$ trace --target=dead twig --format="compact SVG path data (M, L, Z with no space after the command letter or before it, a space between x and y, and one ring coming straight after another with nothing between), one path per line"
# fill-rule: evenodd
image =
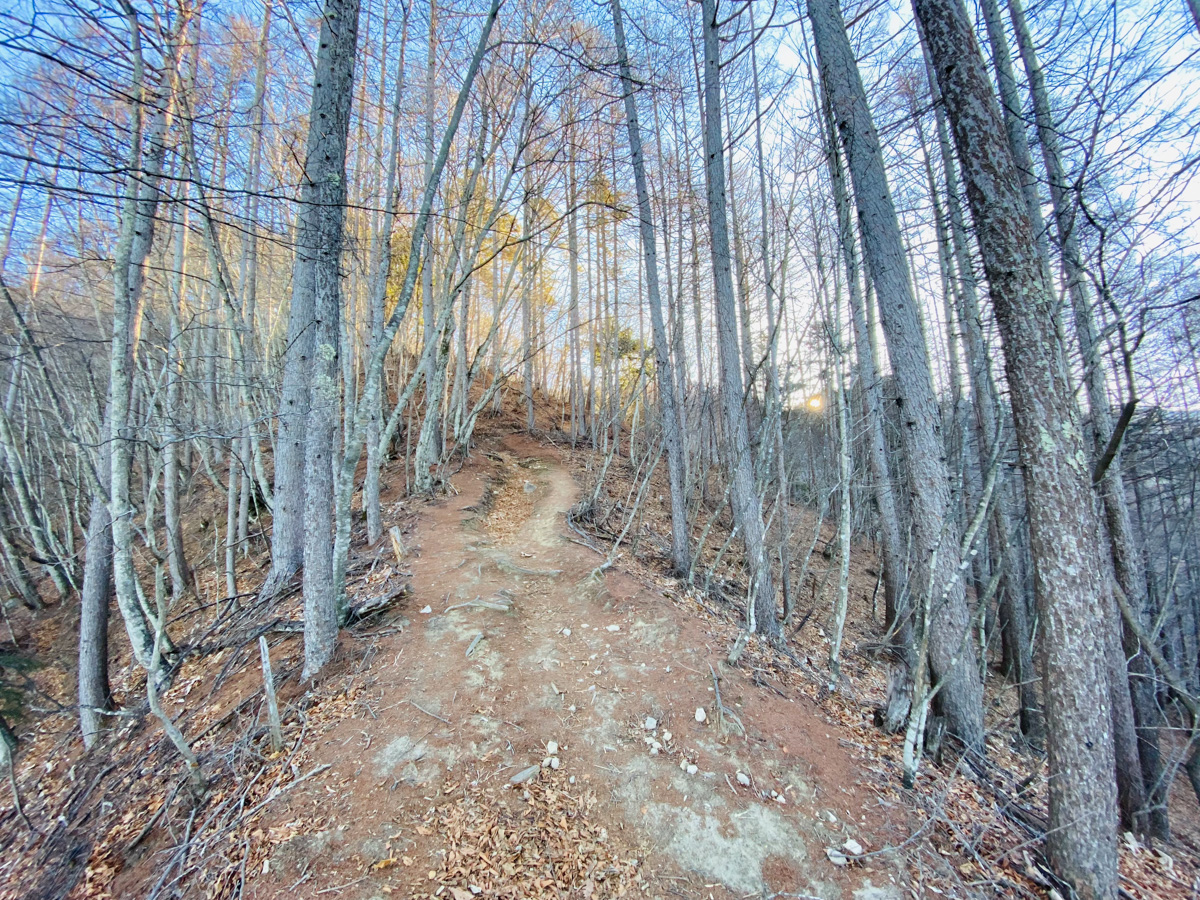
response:
M448 725L453 725L448 720L424 708L412 700L410 699L406 701L416 709L421 712Z

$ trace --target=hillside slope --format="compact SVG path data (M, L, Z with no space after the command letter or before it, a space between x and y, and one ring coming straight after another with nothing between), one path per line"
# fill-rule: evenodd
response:
M271 602L178 611L174 627L184 657L164 702L198 754L211 785L202 805L191 805L177 757L152 717L138 716L111 730L99 752L81 756L66 714L28 740L17 779L36 834L7 814L0 872L7 897L452 897L806 897L884 900L909 896L1035 895L1039 875L1034 860L1001 808L1003 799L957 769L928 766L915 793L898 789L899 740L871 727L869 694L879 692L882 675L859 654L847 661L845 685L830 695L819 670L823 632L809 623L790 657L752 640L735 667L725 662L738 633L735 614L636 561L607 559L567 526L566 514L580 494L569 454L515 432L495 431L435 500L398 500L394 489L387 508L395 539L360 551L352 562L350 601L388 600L385 610L346 630L333 669L311 690L297 683L303 649L295 628L300 602L295 592ZM1194 877L1189 864L1127 846L1124 858L1143 886L1131 895L1151 898ZM270 750L257 639L267 636L283 705L284 747ZM132 668L122 678L125 701L134 705L145 684Z

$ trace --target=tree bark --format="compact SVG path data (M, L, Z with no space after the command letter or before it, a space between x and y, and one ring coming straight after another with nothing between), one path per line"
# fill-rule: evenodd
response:
M927 50L922 44L932 96L947 202L951 244L958 277L958 319L962 325L969 380L973 401L979 471L984 471L993 455L996 442L1004 439L1000 426L999 410L979 303L976 280L960 196L959 182L948 133L940 90ZM999 485L996 492L989 534L996 557L992 565L1002 567L999 607L1006 660L1011 663L1009 674L1017 685L1020 702L1020 726L1023 734L1034 739L1040 738L1042 730L1040 707L1034 685L1036 674L1033 663L1032 633L1029 623L1032 604L1026 586L1024 559L1011 500L1006 485Z
M309 272L313 319L311 326L314 344L305 449L304 564L303 591L305 611L303 680L313 678L331 658L336 647L341 586L334 577L333 514L335 484L333 464L339 415L338 360L340 333L341 280L340 269L346 199L346 149L353 84L360 0L325 0L314 78L297 255L297 269L302 249L309 258L304 262Z
M1050 816L1047 844L1055 872L1086 900L1110 900L1117 892L1116 801L1111 715L1106 691L1096 689L1106 683L1103 616L1106 610L1088 461L1076 407L1066 375L1063 348L1054 327L1055 298L1044 278L1017 170L968 15L959 0L913 0L952 126L1003 344L1028 505L1031 543L1036 563L1036 589L1045 631L1045 685L1049 756Z
M823 78L846 153L863 230L865 255L875 288L898 394L902 442L907 467L912 508L912 574L909 582L915 608L930 607L929 648L932 681L942 686L935 696L950 731L973 750L983 751L983 697L965 592L960 574L958 536L948 532L951 497L939 411L918 306L908 274L907 256L886 176L880 145L842 16L835 0L809 0L808 7ZM915 602L927 591L930 603Z
M1042 70L1019 0L1008 1L1020 53L1028 75L1042 156L1048 176L1057 239L1083 363L1085 388L1091 415L1091 434L1095 458L1103 457L1114 428L1092 308L1075 227L1075 212ZM1127 624L1120 638L1110 633L1110 672L1117 754L1117 776L1123 825L1148 830L1161 839L1169 839L1166 793L1158 736L1159 712L1155 696L1155 673ZM1144 626L1148 611L1148 589L1140 554L1133 533L1119 456L1112 459L1097 487L1104 512L1114 576ZM1110 632L1118 628L1116 609L1110 610Z
M761 501L755 485L738 342L738 309L733 286L727 217L721 106L720 53L716 0L702 0L702 19L704 54L704 99L705 119L704 140L707 174L707 202L710 221L712 263L714 279L719 364L721 373L720 392L731 484L731 500L736 530L741 534L751 577L747 623L750 630L760 632L773 639L780 636L772 572L765 546Z

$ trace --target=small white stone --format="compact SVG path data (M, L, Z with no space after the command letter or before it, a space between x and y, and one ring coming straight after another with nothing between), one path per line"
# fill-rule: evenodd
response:
M843 850L854 856L861 855L864 851L863 847L858 842L852 838L846 840L842 847Z
M694 764L688 764L686 767L687 774L692 775L696 775L698 772L698 767Z
M832 848L826 848L826 854L829 860L833 865L841 867L845 866L849 863L847 857L837 850Z
M657 722L655 718L647 716L645 720L643 726L645 730L650 731L654 731L657 727Z
M611 633L619 632L621 626L614 624L606 626L606 630Z
M659 753L659 748L657 747L652 746L650 749L650 755L658 755Z
M551 756L555 756L558 752L559 746L556 741L551 740L547 743L546 748L546 752Z
M681 770L686 771L689 765L686 759L681 759L679 766Z
M657 741L651 741L650 745L653 752L658 752L662 747L661 743Z
M750 777L746 773L740 772L736 772L736 781L743 786L749 787L751 783Z
M547 756L542 762L542 767L549 767L551 764L551 757Z
M569 777L569 784L575 784L576 779L573 775Z
M564 628L561 633L565 636L570 636L572 632L570 628Z
M432 606L427 605L419 611L423 614L428 614L432 613Z
M706 721L707 717L706 713L703 707L697 707L695 714L695 722L702 723Z
M549 765L551 769L556 770L560 767L560 759L556 756L552 756L549 760Z
M664 742L670 742L672 739L672 733L669 731L663 731L662 736Z

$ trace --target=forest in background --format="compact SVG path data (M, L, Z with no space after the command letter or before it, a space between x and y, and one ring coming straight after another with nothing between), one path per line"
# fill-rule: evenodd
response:
M1170 841L1169 796L1187 778L1200 798L1200 547L1195 502L1200 470L1200 91L1200 8L1195 0L864 3L476 3L339 0L306 4L123 1L13 6L0 18L0 281L4 343L0 438L0 562L6 620L21 607L78 624L74 709L83 745L96 746L114 716L110 659L126 648L146 675L146 710L160 721L203 797L208 776L158 699L188 649L173 642L168 612L186 596L208 605L274 596L301 579L306 683L320 677L352 612L344 592L351 550L385 540L382 473L416 496L440 492L467 454L479 421L517 404L529 429L592 453L591 481L570 519L581 529L604 517L602 490L616 460L637 473L617 541L641 540L677 578L741 609L744 631L781 648L806 614L827 623L829 685L838 685L853 546L876 550L890 689L879 727L904 736L904 781L915 781L926 744L946 733L969 762L986 758L985 692L993 681L1014 685L1019 732L1049 768L1047 855L1060 884L1084 897L1116 897L1118 832ZM2 750L11 771L28 702L18 689L30 658L9 621ZM671 526L653 530L638 514L657 475ZM814 551L835 561L816 606L804 587ZM193 542L182 536L197 494L216 499ZM269 548L269 572L249 563Z

